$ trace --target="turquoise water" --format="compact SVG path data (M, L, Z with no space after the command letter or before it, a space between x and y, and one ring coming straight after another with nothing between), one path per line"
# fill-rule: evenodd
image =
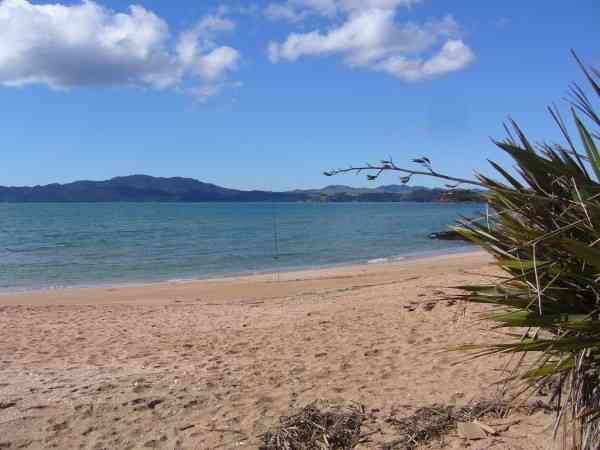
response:
M462 204L365 203L321 204L293 203L198 203L175 204L171 203L103 203L99 204L0 204L0 292L61 287L115 284L194 278L232 274L371 261L432 252L448 252L464 248L466 243L429 240L427 234L444 229L460 215L473 216L482 210L482 205Z

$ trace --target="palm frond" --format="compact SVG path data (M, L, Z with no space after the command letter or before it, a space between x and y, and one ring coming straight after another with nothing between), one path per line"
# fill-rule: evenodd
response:
M452 297L458 300L489 305L494 308L485 318L495 322L498 328L513 327L537 330L533 337L528 335L508 342L462 346L462 350L472 351L476 357L510 353L541 355L530 365L517 367L518 378L535 384L553 377L560 379L557 398L560 409L556 420L565 421L569 418L580 449L591 450L600 439L600 151L597 146L598 132L589 126L600 126L600 116L595 112L592 99L577 85L571 88L572 116L581 149L577 147L557 109L549 109L566 142L566 146L545 144L533 146L523 130L512 119L506 127L508 138L494 142L514 160L520 180L495 162L489 161L499 175L500 181L478 174L478 179L488 190L486 197L490 207L497 213L487 217L485 223L466 219L455 229L490 253L506 276L495 285L459 286L463 293ZM587 69L578 59L596 99L600 98L600 72Z

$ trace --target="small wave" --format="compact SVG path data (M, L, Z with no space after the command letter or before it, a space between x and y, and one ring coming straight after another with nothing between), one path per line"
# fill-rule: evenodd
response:
M392 257L387 257L375 258L367 261L367 264L380 264L394 262L402 261L406 259L406 257L404 256L390 256Z
M367 264L378 264L385 263L390 261L390 258L376 258L367 261Z
M195 278L192 277L188 278L174 278L168 279L164 282L169 283L175 284L182 283L187 283L189 282L198 280L198 278ZM162 281L157 281L160 282Z

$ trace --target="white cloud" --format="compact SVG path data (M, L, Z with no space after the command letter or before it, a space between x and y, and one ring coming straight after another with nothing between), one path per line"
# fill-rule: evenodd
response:
M427 77L454 71L461 69L470 63L474 59L474 55L471 49L460 40L448 40L443 46L441 50L423 64L423 74Z
M421 2L423 0L339 0L342 9L349 11L354 10L362 10L375 8L382 9L395 9L399 7L404 7L413 5Z
M318 15L331 18L344 13L355 11L373 9L385 9L392 10L401 6L409 6L413 4L419 3L423 0L286 0L285 2L269 3L264 10L264 14L269 18L273 20L286 20L290 22L298 22L312 15Z
M466 67L474 58L473 51L459 38L460 28L456 21L450 16L420 24L410 22L398 23L395 19L397 6L415 2L392 0L340 0L345 12L345 21L324 31L316 30L301 33L293 32L282 42L270 42L268 48L269 59L273 62L287 61L292 62L304 56L341 55L345 64L354 67L361 67L376 71L386 72L406 81L415 81L434 77Z
M206 54L199 57L195 68L197 73L206 80L212 81L221 78L223 74L234 69L237 65L240 56L238 51L231 47L225 47L219 47Z
M293 3L289 2L284 4L280 4L274 3L270 4L265 8L264 13L269 19L276 20L286 20L292 22L297 22L304 19L309 14L309 10L301 10L295 7Z
M420 60L411 60L401 56L393 56L383 60L375 66L375 70L386 72L406 81L417 81L430 78L461 69L469 64L475 58L473 53L461 40L448 40L439 51L430 58L424 61Z
M227 46L218 47L214 41L216 33L233 30L235 26L233 22L228 19L217 16L205 16L195 27L181 34L176 49L180 62L191 71L205 80L212 82L221 78L227 73L235 69L240 58L240 53L234 48Z
M272 3L268 4L264 11L265 15L272 20L286 20L292 22L297 22L304 19L310 15L315 14L330 17L334 17L338 11L338 0L288 0L283 3Z
M189 82L201 87L220 82L231 71L235 69L240 56L238 51L228 46L217 46L215 40L219 32L233 30L234 24L219 13L203 17L194 28L181 34L173 46L168 24L154 13L140 6L133 5L124 13L115 12L89 0L73 5L51 4L33 4L26 0L2 0L0 4L0 84L7 86L20 86L32 84L44 84L56 89L65 89L82 86L148 86L160 89L181 87Z
M458 24L449 16L441 20L428 22L422 26L412 23L407 23L399 25L394 23L394 11L383 9L371 9L351 15L349 19L340 26L332 29L325 33L314 31L306 33L291 33L283 44L271 43L269 49L271 60L276 62L282 59L293 61L302 56L337 53L345 54L347 61L352 65L365 65L373 60L394 53L413 53L425 50L431 46L441 36L452 35L458 31Z

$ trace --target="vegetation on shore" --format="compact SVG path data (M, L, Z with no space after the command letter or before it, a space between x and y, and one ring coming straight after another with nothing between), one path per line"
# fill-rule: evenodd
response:
M495 143L515 160L520 181L496 163L491 163L504 178L501 182L478 174L479 181L489 189L485 197L495 213L484 222L464 222L458 231L493 255L497 264L505 272L505 278L492 285L462 286L466 293L457 297L468 302L489 304L497 309L487 317L502 327L519 327L526 330L519 338L507 343L493 343L486 347L466 347L484 355L503 353L535 354L537 358L527 364L518 363L518 378L529 382L528 388L555 379L555 399L560 407L557 422L570 426L571 441L567 448L595 449L600 439L600 156L596 143L600 140L600 119L586 93L577 86L573 86L571 114L580 139L578 147L557 110L549 109L566 140L566 145L548 144L533 145L516 123L512 123L513 132L505 140ZM589 71L582 66L596 96L600 98L599 71Z
M414 175L425 175L445 179L458 184L471 184L486 189L484 196L493 213L479 220L464 220L456 230L491 254L504 274L496 284L461 286L463 293L452 298L467 302L488 304L494 308L486 317L501 327L524 330L507 342L493 342L485 346L466 346L461 349L474 351L476 356L514 354L518 357L514 365L514 380L525 383L519 394L531 392L538 386L552 382L557 410L555 434L561 423L565 429L563 447L587 450L596 449L600 436L600 153L597 144L600 140L600 118L586 92L577 85L571 87L570 109L578 140L574 137L556 108L548 109L566 141L562 144L534 144L514 121L507 130L508 138L494 143L514 160L518 176L491 160L492 165L504 180L500 181L478 174L476 180L465 180L435 172L428 157L414 159L423 169L414 170L400 167L390 160L383 160L380 165L328 171L329 176L348 171L367 171L369 179L374 180L387 171L401 172L405 183ZM600 71L586 68L578 61L591 87L593 98L600 99Z

